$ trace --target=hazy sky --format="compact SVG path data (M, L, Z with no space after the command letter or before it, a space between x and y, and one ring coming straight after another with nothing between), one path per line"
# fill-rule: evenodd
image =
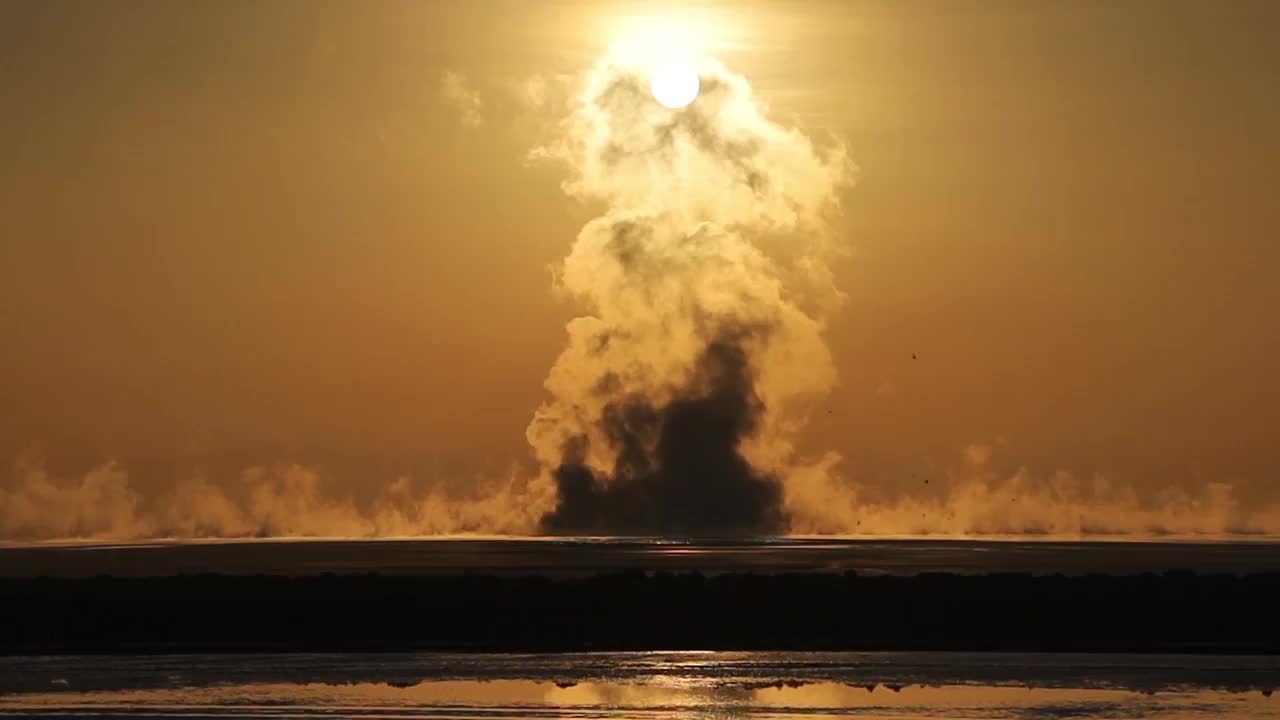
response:
M559 168L525 160L557 116L524 107L516 91L532 76L581 71L608 42L620 16L657 12L655 3L226 1L222 2L0 0L0 459L36 449L51 463L83 468L107 459L181 466L252 458L344 463L360 468L495 468L529 457L524 433L576 306L551 293L551 271L594 210L564 196ZM818 138L842 137L859 171L834 231L851 249L834 267L849 301L827 328L841 383L803 437L806 450L839 449L853 475L892 477L957 457L971 443L994 444L1009 463L1135 478L1242 479L1275 496L1280 465L1280 202L1280 2L1154 0L837 0L696 5L724 37L721 60L749 78L776 117ZM481 101L470 121L446 90L448 71Z

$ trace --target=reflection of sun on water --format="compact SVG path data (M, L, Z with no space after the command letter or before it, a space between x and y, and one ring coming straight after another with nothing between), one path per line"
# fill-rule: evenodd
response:
M0 713L61 714L59 709L100 712L110 709L178 711L184 709L216 710L219 716L257 715L264 708L280 714L290 708L304 709L311 714L329 713L371 715L393 708L449 708L449 717L471 720L542 716L545 710L568 711L568 716L618 720L651 710L707 712L738 718L819 717L850 711L870 720L911 717L978 716L995 720L1068 714L1080 718L1169 716L1183 718L1232 718L1238 720L1272 717L1275 707L1271 697L1257 691L1235 692L1192 688L1154 694L1119 689L957 685L934 686L854 685L823 681L810 683L754 681L723 682L708 678L663 676L646 683L562 682L505 679L424 681L409 685L360 682L349 684L301 683L256 683L139 690L65 691L18 693L0 697Z

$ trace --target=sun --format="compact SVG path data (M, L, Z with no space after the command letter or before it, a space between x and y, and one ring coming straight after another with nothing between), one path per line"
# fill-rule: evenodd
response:
M698 98L700 90L700 73L710 52L724 43L719 28L729 23L724 18L690 14L671 16L627 17L618 19L609 48L612 59L642 77L647 77L653 98L662 106L674 110L685 108Z
M696 99L700 90L700 82L698 70L691 64L677 60L670 60L658 64L651 73L650 86L653 97L664 107L675 110L686 107Z

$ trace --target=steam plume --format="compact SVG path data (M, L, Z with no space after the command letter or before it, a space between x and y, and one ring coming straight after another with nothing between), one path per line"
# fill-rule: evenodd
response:
M562 126L562 141L535 151L535 156L563 161L572 171L564 189L573 196L605 202L606 213L585 225L558 275L559 288L588 305L591 312L568 323L569 342L545 383L552 396L536 413L526 435L555 490L556 508L543 519L543 529L557 533L779 533L787 528L782 480L791 460L791 436L803 424L806 406L831 388L836 376L817 319L801 309L797 289L785 287L779 258L767 255L755 240L767 233L790 233L808 240L793 247L790 260L821 277L821 220L850 174L841 148L821 153L805 135L772 122L744 79L711 60L701 61L702 94L689 108L671 112L649 97L646 59L615 51L590 71Z
M1280 505L1272 498L1245 502L1234 483L1216 481L1181 487L1173 483L1140 491L1137 484L1062 469L1039 474L1024 467L1005 471L997 469L994 445L977 443L966 446L959 461L932 475L933 484L922 488L918 477L905 489L901 477L890 495L842 478L824 462L791 475L788 498L792 514L791 532L802 534L854 533L904 535L980 536L1005 535L1053 537L1139 536L1143 537L1275 535L1280 533Z
M484 496L463 496L436 485L423 486L404 476L379 484L380 489L370 501L358 502L349 491L352 483L328 476L316 468L292 463L252 466L230 476L171 478L162 491L142 493L121 465L111 462L78 475L53 476L40 461L21 456L0 479L0 542L60 539L128 540L150 538L346 537L373 537L466 534L527 533L541 513L527 504L527 497L515 477L478 482Z

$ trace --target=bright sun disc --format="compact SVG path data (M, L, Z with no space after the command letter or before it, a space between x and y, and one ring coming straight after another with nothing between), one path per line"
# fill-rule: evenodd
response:
M685 62L666 62L655 68L651 77L651 91L655 99L662 105L670 109L679 109L688 106L699 95L700 85L698 70Z

